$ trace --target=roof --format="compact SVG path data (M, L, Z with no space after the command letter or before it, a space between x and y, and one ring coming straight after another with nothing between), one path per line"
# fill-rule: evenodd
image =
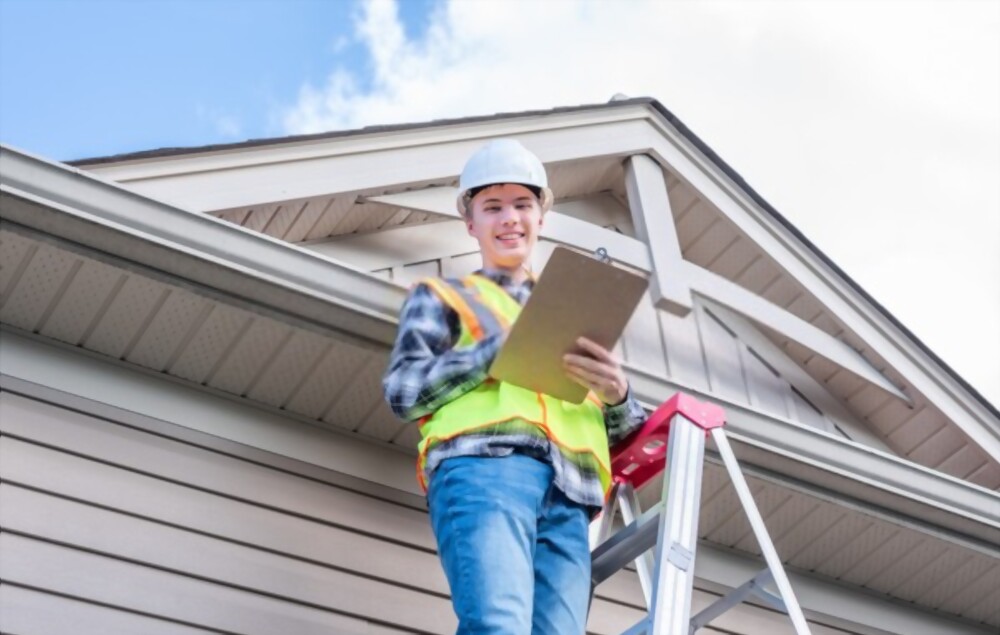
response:
M742 176L678 118L657 100L649 96L626 99L615 99L606 103L458 118L443 119L426 122L371 126L356 129L310 134L247 140L242 142L191 147L165 148L69 161L69 165L84 168L113 163L260 147L283 144L325 140L378 133L386 133L526 117L533 117L643 105L650 107L689 141L755 202L815 254L827 266L924 353L995 417L1000 418L1000 410L959 374L811 241L747 182Z

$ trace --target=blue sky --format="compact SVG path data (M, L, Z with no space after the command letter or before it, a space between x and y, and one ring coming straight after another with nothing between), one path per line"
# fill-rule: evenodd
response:
M1000 404L1000 34L1000 2L989 0L752 0L548 0L542 3L525 0L329 0L0 0L0 141L51 159L66 160L166 147L195 146L330 130L606 102L614 93L658 98L840 267L995 404Z
M352 20L359 10L355 2L319 0L0 0L0 141L59 161L160 147L199 145L286 134L277 114L294 103L302 84L320 85L334 67L357 68L361 78L370 59L353 36ZM400 15L408 35L419 37L426 28L430 0L415 0L402 5Z

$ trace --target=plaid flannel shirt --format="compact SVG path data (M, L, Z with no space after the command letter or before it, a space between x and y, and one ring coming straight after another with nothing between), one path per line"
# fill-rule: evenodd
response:
M445 404L475 388L486 379L488 367L498 351L502 333L491 333L469 348L455 349L461 327L458 315L426 285L418 284L411 291L401 310L398 334L383 381L384 396L391 409L401 420L414 421L434 412ZM577 465L539 430L534 434L469 433L437 444L427 452L425 471L427 478L444 459L459 456L506 456L516 451L532 455L551 464L555 474L555 483L569 499L589 507L601 507L604 501L604 493L597 472ZM646 413L630 391L622 404L604 407L604 417L610 444L620 441L646 420ZM509 276L495 272L478 271L499 285L523 306L535 284L530 280L515 286Z

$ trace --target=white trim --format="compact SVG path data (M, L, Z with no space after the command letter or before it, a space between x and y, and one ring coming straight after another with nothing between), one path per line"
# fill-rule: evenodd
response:
M329 334L348 334L354 339L382 344L394 342L397 311L405 296L405 289L342 263L337 263L281 241L234 226L218 219L174 207L125 191L118 186L3 148L0 152L0 187L5 223L16 223L11 229L21 227L89 249L128 268L143 267L174 277L181 286L195 285L295 317Z
M533 114L496 120L468 121L442 124L432 123L416 128L400 130L362 132L343 136L280 142L257 146L241 146L205 151L194 148L190 154L131 159L87 165L81 169L120 183L124 183L270 164L279 164L341 156L388 151L411 147L467 141L478 143L491 138L597 126L650 119L651 111L645 103L627 107L617 107L613 110L592 109L541 116Z
M5 216L16 215L15 221L55 237L189 280L193 280L292 315L344 330L343 323L353 324L352 337L361 338L373 328L381 329L374 340L384 346L395 338L395 314L406 290L348 267L338 265L277 241L233 228L227 223L154 202L66 167L45 162L4 148L0 155L0 174L4 183L32 189L28 196L4 195ZM852 444L818 440L815 432L801 430L793 423L763 418L752 427L738 430L763 448L785 449L790 458L789 469L806 462L825 472L831 464L847 474L864 474L876 490L888 482L903 495L927 502L932 509L955 509L958 515L976 518L996 507L997 494L887 456L859 454ZM645 385L652 404L667 391L688 388L646 375L639 369L629 369L632 381ZM344 295L358 300L367 310L345 307ZM987 438L991 431L984 426L973 438ZM269 275L255 274L255 267L268 266ZM952 524L946 515L939 520L945 527ZM963 430L974 423L963 418ZM619 235L619 239L643 244ZM176 242L157 235L163 233Z
M914 342L900 331L887 316L867 302L857 291L770 213L763 209L717 165L701 153L691 141L660 116L651 116L649 121L663 136L653 144L650 154L722 212L751 240L778 262L785 271L813 294L820 303L868 345L919 392L939 409L995 461L1000 462L1000 423L988 409Z
M750 319L776 331L847 370L862 379L910 405L912 400L875 369L862 357L845 343L833 337L802 319L717 274L686 261L681 263L684 274L696 293L719 303Z
M654 306L682 317L691 312L693 305L691 290L686 277L676 275L683 259L668 195L666 179L661 166L645 155L637 154L627 158L624 166L626 191L637 238L646 244L652 263L650 291Z
M583 156L622 156L643 151L656 134L639 110L630 117L618 117L595 124L593 118L581 124L561 126L544 126L522 120L518 126L469 126L445 129L431 129L404 135L395 143L383 143L368 150L368 139L329 139L325 145L315 144L321 151L305 159L286 148L271 148L273 152L297 157L279 161L266 156L266 149L247 149L257 160L211 160L200 156L187 157L191 164L184 166L184 159L167 159L175 168L151 178L118 178L130 191L199 211L223 210L261 204L300 200L402 185L408 186L453 183L467 158L487 139L499 136L514 136L545 163L567 161ZM94 167L95 173L113 179L115 172Z

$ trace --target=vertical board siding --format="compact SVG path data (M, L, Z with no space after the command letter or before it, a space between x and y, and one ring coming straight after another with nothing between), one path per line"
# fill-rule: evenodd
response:
M669 377L696 390L705 392L709 390L708 379L695 310L682 318L667 312L659 311L660 328L665 348L664 354L667 364Z
M640 302L622 337L622 347L625 360L632 364L654 374L662 376L667 375L667 366L662 336L657 317L658 312L654 306L648 292Z
M736 403L748 404L747 388L740 359L739 347L741 343L737 340L734 334L712 315L696 307L698 322L701 332L709 374L711 391Z

